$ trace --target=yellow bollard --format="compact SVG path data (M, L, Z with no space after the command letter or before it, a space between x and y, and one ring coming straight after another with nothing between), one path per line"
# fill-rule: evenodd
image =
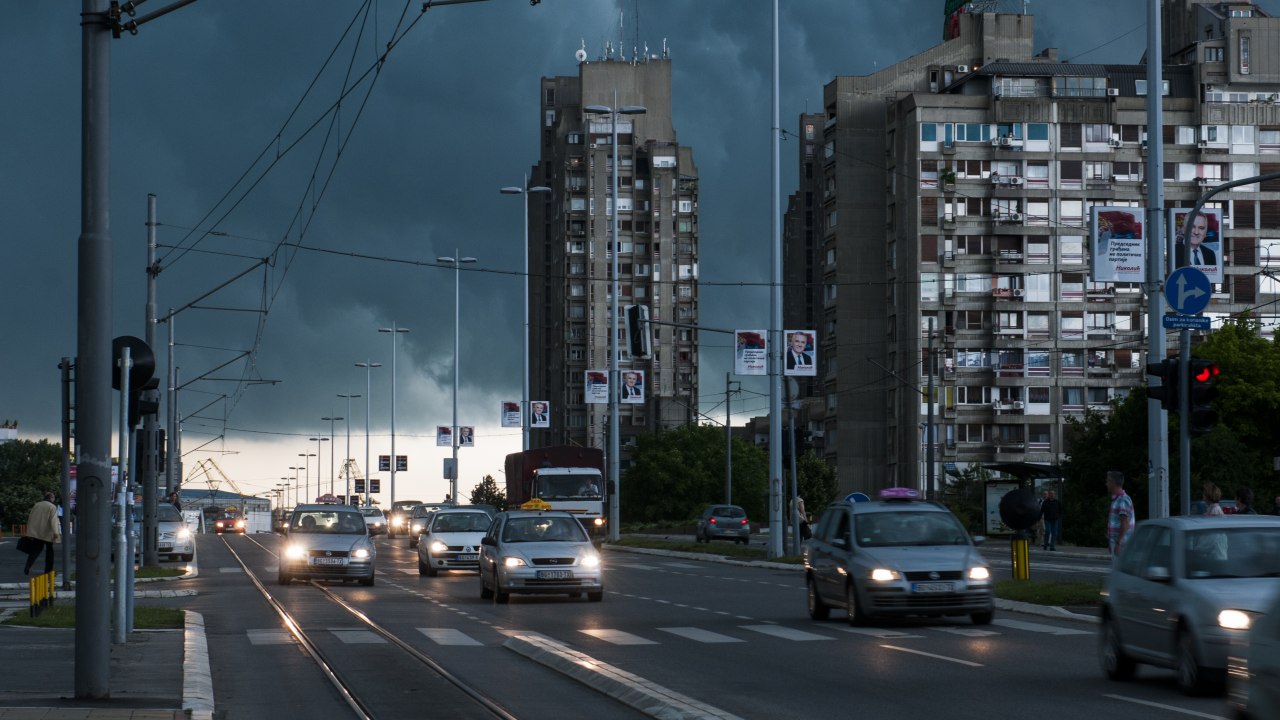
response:
M1012 575L1014 580L1029 580L1030 576L1029 557L1029 539L1023 532L1017 532L1011 541L1012 561Z

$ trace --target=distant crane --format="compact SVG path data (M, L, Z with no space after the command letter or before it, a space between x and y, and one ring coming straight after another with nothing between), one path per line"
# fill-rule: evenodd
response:
M209 494L211 501L220 490L220 486L224 483L237 495L243 497L244 493L238 486L222 469L213 458L207 458L200 461L188 476L188 482L198 482L202 477L209 490Z

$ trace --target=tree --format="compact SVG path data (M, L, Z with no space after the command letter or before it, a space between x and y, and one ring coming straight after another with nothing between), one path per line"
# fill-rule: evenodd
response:
M1070 454L1062 464L1064 483L1061 501L1063 508L1062 540L1081 545L1098 547L1105 542L1106 519L1110 500L1106 490L1105 481L1107 470L1121 471L1126 479L1125 490L1134 503L1137 518L1147 517L1147 396L1145 388L1138 388L1122 399L1113 401L1109 413L1087 410L1082 421L1069 417L1065 432Z
M805 508L808 513L816 516L829 504L837 498L838 485L835 470L811 450L800 456L797 462L798 493L805 503Z
M476 505L491 505L501 511L506 509L507 500L505 490L499 487L492 475L485 475L481 481L472 490L470 496L470 503Z
M986 484L993 474L981 465L971 464L964 470L957 473L949 471L944 477L944 481L940 490L940 501L948 507L969 533L976 535L985 535L984 511Z
M622 478L620 504L622 522L688 522L707 504L724 501L725 440L723 427L689 425L661 432L639 435L631 452L631 465ZM750 518L766 518L766 505L767 469L763 451L748 442L735 437L732 442L733 501L744 508Z
M16 440L0 444L0 524L8 525L25 522L29 509L47 492L59 492L61 481L62 451L61 445L44 440L37 441Z

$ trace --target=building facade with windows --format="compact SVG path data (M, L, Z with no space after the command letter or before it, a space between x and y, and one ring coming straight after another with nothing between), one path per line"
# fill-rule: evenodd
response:
M669 58L580 61L578 75L541 79L540 162L532 169L531 184L550 187L552 193L530 197L531 399L551 402L551 429L533 430L532 447L567 444L607 448L609 405L586 402L586 372L609 371L612 249L610 243L612 215L618 211L619 317L614 325L619 335L620 370L643 372L644 401L620 404L620 433L624 445L634 434L691 423L698 415L698 176L691 149L678 144L671 117L671 66ZM650 312L652 357L639 360L628 355L624 318L626 305L646 305ZM616 106L643 106L644 114L618 115L618 198L613 197L612 117L584 112L588 105Z
M1064 429L1069 418L1100 410L1145 381L1146 299L1137 283L1093 282L1088 268L1090 208L1098 205L1140 208L1146 205L1146 66L1059 63L1054 50L1031 54L1031 17L1019 15L961 15L959 37L867 78L838 78L826 87L823 182L823 285L827 458L836 465L842 489L872 490L891 484L924 487L927 442L925 386L934 375L936 476L950 464L1005 462L1055 463L1067 452ZM1198 3L1166 1L1163 181L1167 208L1190 207L1206 188L1280 168L1280 64L1267 49L1280 42L1280 24L1249 3ZM1270 307L1280 290L1266 272L1273 252L1279 258L1280 228L1280 182L1233 188L1205 206L1222 211L1223 283L1216 285L1208 314L1219 318L1240 313L1259 315L1270 333ZM930 319L934 328L932 357L928 352Z

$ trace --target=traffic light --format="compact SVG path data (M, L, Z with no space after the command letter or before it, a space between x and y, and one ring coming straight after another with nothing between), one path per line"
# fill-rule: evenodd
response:
M1149 362L1146 366L1147 375L1161 378L1161 386L1148 385L1148 394L1150 398L1159 400L1163 409L1177 412L1179 407L1179 388L1178 363L1176 359L1166 359L1159 362Z
M159 381L153 377L148 380L139 387L130 389L128 397L128 427L135 428L141 421L143 416L157 414L159 409L159 402L156 393Z
M628 305L625 309L625 320L628 351L633 358L640 359L648 359L651 355L651 337L649 307L642 305Z
M1187 391L1190 407L1190 430L1193 437L1210 433L1219 416L1212 406L1212 402L1217 395L1216 383L1220 372L1218 366L1211 361L1202 359L1191 359Z

